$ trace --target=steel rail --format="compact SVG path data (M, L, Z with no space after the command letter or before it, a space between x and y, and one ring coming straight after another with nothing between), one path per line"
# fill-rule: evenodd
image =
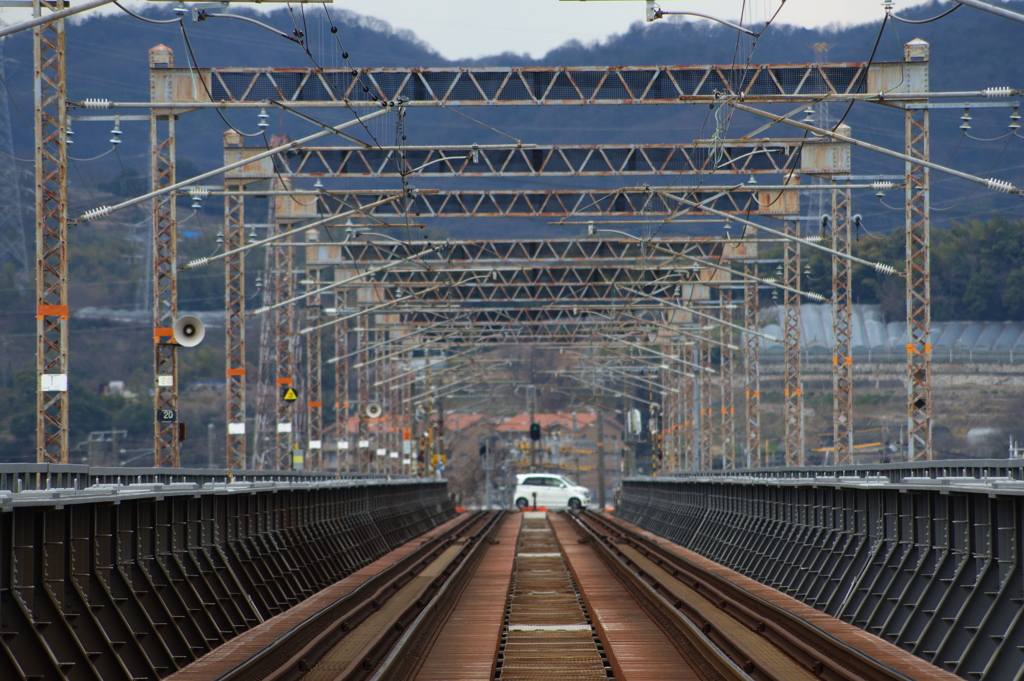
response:
M383 629L372 640L371 645L352 660L347 671L334 677L335 681L363 681L386 660L403 633L412 621L416 621L431 603L436 603L442 589L457 574L462 588L472 573L472 569L462 570L457 569L468 563L474 567L482 557L483 549L503 518L505 511L492 512L479 512L484 518L482 523L477 523L479 530L455 543L465 543L457 556L428 584L419 593L389 626ZM443 605L455 606L446 598ZM286 681L282 679L269 678L265 681ZM450 591L444 594L450 597Z
M374 672L368 681L397 681L412 678L412 672L420 666L428 648L427 644L435 637L438 631L458 602L461 595L473 577L485 553L481 548L492 541L492 535L504 519L505 511L498 511L482 541L477 541L471 554L461 561L441 587L405 630Z
M814 675L822 678L849 681L912 681L908 677L841 641L807 621L737 586L733 583L610 519L585 510L573 517L579 528L584 528L627 564L629 560L618 547L629 546L669 573L677 580L693 587L708 601L708 609L724 610L743 625L759 634L794 659ZM652 575L645 574L640 566L635 565L630 570L650 583L661 593L669 593ZM763 678L784 680L773 674L772 670L762 668ZM683 615L700 620L700 613L691 611ZM684 611L688 608L677 603L675 607Z
M480 514L472 514L455 527L424 542L416 549L361 584L352 591L291 628L266 647L252 655L231 670L216 677L215 681L243 681L254 678L288 678L308 665L311 646L320 649L331 646L346 635L363 619L376 610L374 603L378 595L389 596L396 590L392 585L400 582L413 572L417 572L479 523ZM299 647L299 655L289 654L289 648Z
M764 677L752 676L748 673L753 670L745 659L738 662L730 657L708 634L714 635L713 631L681 613L676 602L671 601L668 593L645 580L642 575L631 569L622 556L618 555L612 546L608 546L600 533L582 522L578 514L570 514L577 531L581 536L580 542L590 544L598 556L609 568L648 614L664 628L669 638L681 653L698 665L702 661L701 669L712 672L708 677L728 681L764 681Z

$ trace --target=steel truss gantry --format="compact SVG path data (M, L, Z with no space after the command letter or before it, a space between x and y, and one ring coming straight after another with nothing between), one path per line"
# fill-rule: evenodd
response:
M698 140L688 144L509 145L469 145L426 147L364 147L314 146L297 148L272 157L276 171L293 177L351 178L356 177L390 178L395 177L464 177L607 176L728 173L733 174L784 174L801 169L801 151L806 141L799 139L771 139L767 140ZM247 147L239 155L243 158L266 151L267 147Z
M724 97L741 96L748 102L782 102L826 99L867 99L877 96L895 64L836 63L832 64L672 66L548 67L478 67L329 69L264 67L181 69L169 74L154 92L154 102L195 107L211 102L217 105L330 107L376 106L398 102L407 107L531 105L561 105L674 104L717 103ZM149 106L141 102L114 102L117 107ZM194 88L193 79L202 77L208 88Z
M214 100L228 106L255 106L273 99L288 108L288 101L305 107L377 105L402 99L402 106L661 103L694 103L742 94L747 102L797 101L812 98L868 99L875 85L891 82L895 64L845 64L742 67L671 67L492 69L370 69L359 71L291 69L209 69L202 72ZM773 153L754 153L742 159L741 144L735 150L698 144L682 145L672 161L667 150L641 145L631 152L601 151L599 164L595 149L570 148L494 149L462 150L458 161L440 160L446 153L443 147L406 150L405 167L425 175L474 175L474 160L488 168L479 174L607 174L632 172L630 162L654 168L659 157L666 172L672 162L705 173L710 162L743 173L795 170L800 146L790 143ZM556 192L449 192L415 189L397 196L401 211L393 204L372 210L373 215L406 217L415 212L439 217L472 216L602 216L702 214L661 194L644 189L607 192L581 191L574 196ZM356 149L326 151L305 148L278 162L300 174L314 174L316 164L322 164L322 174L387 176L385 160ZM194 73L180 68L175 74L162 69L153 104L203 108L205 92L174 85L192 78ZM733 213L748 213L754 202L739 191L716 196L692 194L694 202L707 200L711 208ZM356 192L323 192L319 202L330 212L356 197ZM794 213L777 194L758 197L759 202L778 207L778 216ZM569 289L548 287L552 295L566 293ZM614 154L623 155L618 166ZM439 163L418 168L437 159Z
M671 195L648 188L541 190L451 190L430 189L398 190L321 190L312 194L308 209L295 217L323 218L357 209L366 216L379 219L541 217L580 218L690 215L696 217L709 215L706 211L688 205L687 200L731 215L746 216L755 214L777 216L797 214L794 203L798 201L798 187L773 190L745 184L741 185L674 189Z

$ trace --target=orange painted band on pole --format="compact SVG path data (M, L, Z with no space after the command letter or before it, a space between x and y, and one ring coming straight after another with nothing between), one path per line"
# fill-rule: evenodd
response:
M277 378L276 381L277 385L293 385L293 378Z
M230 377L235 376L245 376L246 372L245 368L226 368L226 376Z
M69 319L69 307L65 305L37 305L37 319L41 319L46 316L57 316L63 319Z
M322 408L322 402L318 401L308 401L308 406L312 408Z
M173 338L174 334L173 329L169 328L154 328L154 343L160 343L162 337L169 337Z

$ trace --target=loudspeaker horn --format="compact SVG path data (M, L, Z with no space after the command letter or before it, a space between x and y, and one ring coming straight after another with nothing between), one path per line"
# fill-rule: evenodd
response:
M371 403L366 406L364 413L366 417L372 419L379 418L382 414L382 409L380 405L376 403Z
M201 320L194 316L182 316L175 321L173 328L173 333L174 339L180 346L187 347L193 347L198 345L205 337L205 326Z

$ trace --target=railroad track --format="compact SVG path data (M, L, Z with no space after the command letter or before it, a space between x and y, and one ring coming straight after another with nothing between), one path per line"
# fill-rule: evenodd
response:
M424 541L421 545L341 598L326 605L311 616L280 617L272 623L280 632L270 645L241 661L225 658L221 670L203 669L204 678L220 681L288 681L329 679L341 681L354 681L371 678L383 680L416 659L388 656L396 643L401 643L407 652L415 650L417 641L408 635L410 629L421 632L431 619L444 615L471 573L483 548L505 512L479 512L470 514L460 523L443 533Z
M708 677L740 681L911 681L911 677L896 671L803 620L672 552L657 543L605 516L586 511L571 516L582 541L591 543L601 558L694 662Z
M501 513L468 513L463 521L426 540L402 558L323 608L289 620L287 614L267 623L276 626L273 643L241 661L226 659L229 670L192 677L222 681L393 681L419 679L465 680L451 666L459 663L465 677L481 681L547 681L551 679L733 681L914 681L817 627L675 553L610 517L588 512L559 514L525 513L519 518ZM480 616L484 592L492 605Z

